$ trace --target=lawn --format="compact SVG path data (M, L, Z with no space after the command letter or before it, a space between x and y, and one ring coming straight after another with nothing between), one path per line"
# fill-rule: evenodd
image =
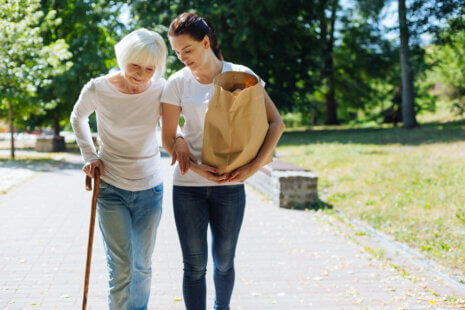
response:
M429 123L412 130L405 130L401 128L377 128L365 129L361 128L327 127L286 131L278 145L277 152L281 159L300 165L316 173L319 178L319 196L321 200L350 216L364 220L377 229L392 235L397 239L421 250L425 255L438 261L445 266L455 268L461 276L465 274L465 121L442 123Z

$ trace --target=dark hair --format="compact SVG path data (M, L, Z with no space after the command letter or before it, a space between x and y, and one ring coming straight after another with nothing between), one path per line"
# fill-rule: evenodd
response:
M171 23L169 29L169 36L176 36L184 34L187 34L197 41L201 41L207 35L210 41L210 46L214 53L218 59L223 60L222 54L218 44L216 34L212 24L206 19L201 17L194 13L182 13L175 18Z

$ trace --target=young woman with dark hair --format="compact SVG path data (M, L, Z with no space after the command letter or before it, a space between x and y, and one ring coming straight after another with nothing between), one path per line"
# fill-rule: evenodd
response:
M185 67L171 76L166 84L161 100L163 107L162 127L164 147L179 163L174 172L173 201L175 219L182 250L184 267L183 286L184 299L187 310L204 310L206 306L206 284L205 277L208 255L207 230L210 223L212 239L212 254L214 266L215 300L214 309L229 309L235 278L234 261L236 246L243 218L245 205L245 194L243 182L260 168L274 149L284 129L284 125L274 104L265 90L264 97L269 128L264 142L259 153L252 162L228 174L218 175L214 167L209 167L201 163L201 157L205 114L211 97L214 91L213 80L218 74L228 71L240 71L256 75L247 67L224 61L219 47L214 29L209 21L193 13L183 13L173 20L169 29L169 38L172 48ZM181 112L185 120L183 135L184 141L177 136L177 127ZM197 161L188 161L193 156Z

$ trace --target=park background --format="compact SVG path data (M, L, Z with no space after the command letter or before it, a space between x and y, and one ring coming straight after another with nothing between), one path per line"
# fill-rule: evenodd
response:
M113 46L125 34L139 27L156 30L166 38L169 22L181 12L192 11L211 20L216 29L221 49L226 60L248 66L267 82L266 88L288 126L275 152L279 158L299 165L316 173L319 178L319 202L313 207L359 219L405 243L446 267L461 283L465 284L465 131L465 0L412 0L404 1L363 0L169 1L72 1L0 0L0 114L1 148L11 149L11 154L2 156L0 164L11 163L14 153L8 138L10 134L53 131L56 136L71 130L69 115L82 87L90 79L107 73L116 67ZM165 78L183 66L170 50ZM39 160L17 155L15 161L30 163ZM94 117L90 126L96 129Z

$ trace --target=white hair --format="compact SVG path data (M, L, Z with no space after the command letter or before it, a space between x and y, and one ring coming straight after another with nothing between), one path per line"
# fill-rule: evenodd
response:
M164 75L167 53L167 47L162 37L157 33L153 31L150 31L144 28L140 28L123 37L115 46L115 52L118 65L123 74L127 65L131 63L143 66L155 66L155 71L153 79L157 80Z

